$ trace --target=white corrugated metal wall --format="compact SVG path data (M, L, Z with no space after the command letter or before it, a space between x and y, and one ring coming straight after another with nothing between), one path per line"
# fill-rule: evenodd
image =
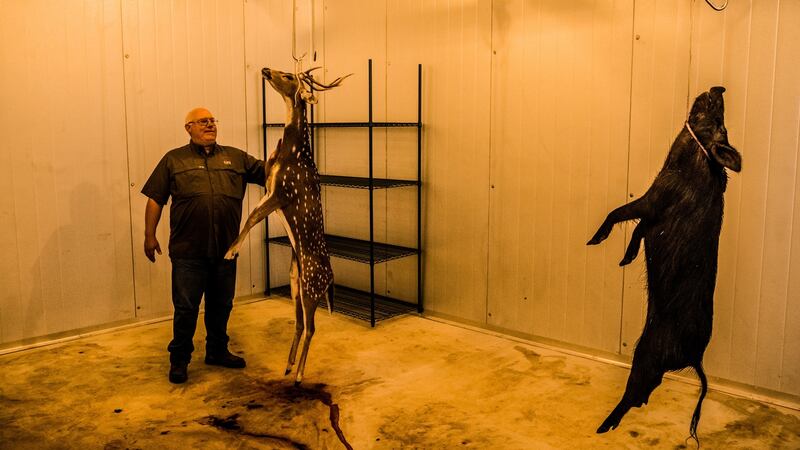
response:
M798 84L800 1L734 1L720 14L701 1L660 0L568 2L546 0L329 2L299 2L300 51L316 51L326 79L354 71L342 87L324 95L318 111L322 120L363 120L366 110L366 60L374 59L375 120L414 120L417 63L424 64L424 284L427 311L474 324L626 355L639 335L644 308L641 258L624 270L617 267L628 230L621 226L602 247L587 249L583 245L608 210L649 186L695 95L712 85L725 84L730 138L744 156L744 172L731 176L722 239L714 334L706 360L710 373L721 378L800 396L800 264L798 139L800 94ZM260 154L260 67L290 68L291 10L286 1L65 1L59 6L79 14L56 14L50 3L2 1L2 73L3 183L11 195L0 203L3 259L0 301L0 343L131 318L169 312L167 260L151 265L141 254L143 199L137 191L163 152L186 141L179 123L186 110L202 103L222 118L220 141ZM321 167L329 172L361 174L366 165L366 132L336 130L320 135ZM413 244L414 195L401 191L376 193L378 239ZM376 176L412 177L414 141L408 130L376 131ZM366 196L328 188L326 194L329 230L361 237L366 231ZM258 230L240 261L239 296L263 289L262 232ZM414 298L413 260L380 267L377 276L379 291ZM337 275L363 287L369 280L363 266L337 265ZM275 280L285 279L286 256L278 253L271 268ZM273 94L267 115L281 121L284 108ZM166 216L159 236L166 245ZM261 193L251 188L251 202Z
M164 211L158 237L165 254L152 264L141 251L144 232L143 214L146 198L139 192L150 173L167 150L184 145L188 142L188 136L183 128L184 115L192 108L204 105L220 120L218 139L220 143L246 149L255 156L261 156L257 145L248 141L246 110L244 4L239 1L217 0L192 1L124 0L122 4L122 28L125 75L125 110L127 130L131 209L137 307L140 318L171 313L170 286L170 264L166 257L169 228L168 207ZM263 285L261 244L258 233L254 233L238 258L237 295L249 295ZM254 187L249 189L250 195L262 189Z
M572 2L544 0L495 2L493 34L492 101L490 172L488 304L487 323L498 327L612 352L619 350L622 272L616 265L623 242L622 233L614 234L600 250L584 245L597 225L597 218L607 213L609 206L624 203L627 156L631 54L630 38L633 20L632 2L598 2L577 8Z
M0 3L0 94L0 185L3 191L0 207L0 342L9 342L127 319L134 314L132 255L127 179L125 103L121 41L120 4L115 1L4 1Z
M795 0L734 2L722 17L710 14L706 9L694 8L692 55L703 64L691 64L690 92L695 92L705 85L720 84L727 86L728 117L726 121L734 143L741 149L746 165L740 175L732 176L727 201L727 217L721 251L721 263L716 301L715 337L709 351L709 369L716 375L747 384L800 395L800 162L798 158L800 133L800 3Z
M717 377L793 395L800 395L800 235L797 231L800 224L800 167L798 158L800 125L800 86L797 82L800 62L800 2L791 0L751 1L732 1L723 13L714 12L704 2L636 1L636 8L632 94L629 192L637 197L645 191L662 164L666 151L683 123L692 98L714 84L726 86L726 122L730 141L743 155L743 171L739 174L730 174L720 250L719 270L715 303L714 333L705 359L708 372ZM626 268L623 302L622 353L629 354L641 331L645 306L642 257Z

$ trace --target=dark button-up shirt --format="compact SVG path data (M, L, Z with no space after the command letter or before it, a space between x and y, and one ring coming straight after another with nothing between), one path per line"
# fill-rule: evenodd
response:
M159 162L141 192L163 206L171 195L169 254L171 258L220 258L238 235L241 221L242 205L247 183L265 185L266 177L263 162L234 147L215 145L207 156L202 146L190 142L190 144L170 151Z

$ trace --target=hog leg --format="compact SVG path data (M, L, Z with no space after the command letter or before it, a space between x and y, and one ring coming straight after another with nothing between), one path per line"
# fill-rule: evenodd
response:
M641 242L644 237L646 230L645 220L643 218L633 230L630 241L623 258L619 265L624 266L628 264L634 260L638 254Z
M291 297L295 308L296 316L296 327L285 373L286 376L290 373L295 362L298 347L304 328L303 310L300 300L300 289L299 268L295 252L292 249L292 255L290 271L290 283Z
M280 207L280 203L277 196L271 193L262 198L257 206L250 214L241 232L224 256L225 259L232 259L236 257L242 244L250 229Z
M648 343L647 334L645 332L634 354L631 370L623 397L614 409L597 430L597 433L604 433L618 426L623 416L633 407L639 407L647 403L651 393L661 382L665 371L655 359L656 354Z
M593 237L587 243L587 245L595 245L600 243L607 238L616 223L639 218L643 218L646 212L646 197L642 197L632 202L617 208L610 213L608 215Z
M306 321L306 333L297 372L295 383L296 386L300 384L302 380L306 361L311 341L315 331L315 311L319 303L320 299L315 297L307 298L301 293L301 298Z

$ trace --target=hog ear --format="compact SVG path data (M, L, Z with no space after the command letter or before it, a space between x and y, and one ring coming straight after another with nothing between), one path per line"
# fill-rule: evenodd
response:
M737 150L727 145L721 144L712 146L711 150L711 154L718 163L727 168L736 172L740 172L742 163L741 156Z
M726 90L726 88L722 86L714 86L708 91L713 95L719 95L723 94Z

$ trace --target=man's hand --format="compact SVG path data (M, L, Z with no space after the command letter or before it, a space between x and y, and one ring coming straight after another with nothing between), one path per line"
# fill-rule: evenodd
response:
M146 256L151 262L155 262L155 252L157 251L159 255L163 254L156 236L156 228L161 216L162 206L151 198L148 198L145 213L145 232L144 251Z
M146 237L144 243L144 251L147 257L151 262L155 262L155 252L157 252L160 256L162 253L159 242L155 236Z

